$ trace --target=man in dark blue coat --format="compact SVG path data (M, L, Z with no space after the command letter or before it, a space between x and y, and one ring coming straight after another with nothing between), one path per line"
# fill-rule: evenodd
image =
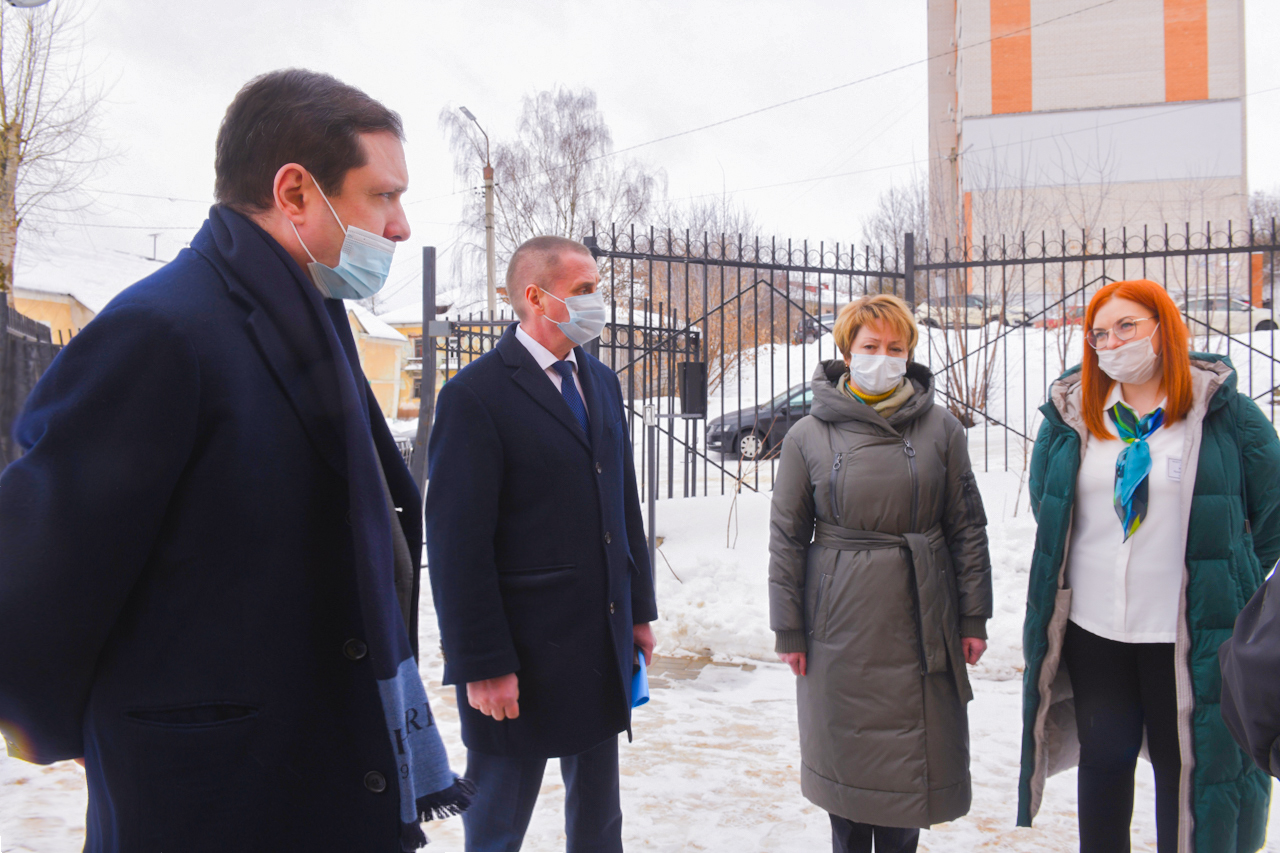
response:
M430 442L426 521L428 563L445 660L444 683L457 685L463 737L468 749L467 775L480 789L464 820L467 850L519 850L549 757L559 757L566 787L566 829L569 851L621 851L621 817L618 782L618 733L629 728L631 680L638 652L650 656L654 642L648 623L657 617L627 420L617 375L579 346L600 334L605 319L596 263L585 246L563 238L539 236L513 253L506 286L519 316L494 348L443 386Z
M0 723L10 755L40 763L83 757L88 782L87 850L145 853L413 850L423 841L418 818L465 807L465 794L421 734L436 736L413 660L421 537L419 496L360 368L344 305L334 291L351 283L380 286L378 259L410 234L400 200L407 183L399 117L363 93L325 75L293 70L268 74L246 84L228 110L217 140L216 204L203 228L173 262L122 293L62 351L34 391L15 431L27 453L0 476ZM372 248L361 271L351 271L349 242L356 237ZM436 783L422 782L428 764L439 771Z

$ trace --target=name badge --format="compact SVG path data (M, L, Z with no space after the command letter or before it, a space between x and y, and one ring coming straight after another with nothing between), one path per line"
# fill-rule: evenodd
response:
M1167 476L1170 481L1180 481L1182 473L1182 458L1167 457Z

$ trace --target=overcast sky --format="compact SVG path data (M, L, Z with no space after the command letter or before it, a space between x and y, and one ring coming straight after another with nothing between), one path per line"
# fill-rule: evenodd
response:
M627 148L913 63L905 69L720 126L641 147L626 154L666 172L670 199L727 194L752 211L766 231L799 239L850 242L881 191L927 171L925 1L921 0L649 0L577 2L446 0L227 0L177 3L167 0L89 0L85 29L87 61L111 88L100 121L103 140L117 152L89 183L98 201L45 238L23 242L19 271L63 245L151 255L155 231L158 257L171 259L201 224L212 198L214 137L225 108L243 82L267 70L296 65L331 73L378 98L404 116L411 189L405 200L413 235L398 251L388 287L393 303L414 301L423 244L446 249L454 242L464 195L436 119L443 105L466 105L494 138L512 134L523 95L558 86L594 88L617 148ZM1280 186L1280 70L1271 52L1280 41L1280 5L1273 0L1245 0L1248 104L1249 173L1252 190ZM450 275L448 253L441 256L440 274Z

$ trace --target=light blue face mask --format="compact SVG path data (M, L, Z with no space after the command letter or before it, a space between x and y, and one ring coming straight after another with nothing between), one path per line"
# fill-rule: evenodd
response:
M345 227L317 183L316 187L345 234L338 267L329 267L316 261L290 220L296 236L311 260L308 270L315 285L326 298L358 300L367 298L377 293L385 284L389 273L395 247L393 241L353 226Z
M596 292L572 296L565 300L555 296L544 289L543 294L565 304L569 312L569 318L567 322L554 321L564 335L576 345L584 345L600 336L606 324L606 310L602 293Z

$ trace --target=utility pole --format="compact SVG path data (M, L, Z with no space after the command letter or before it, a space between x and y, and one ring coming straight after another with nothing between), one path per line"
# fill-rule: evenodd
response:
M476 117L463 105L459 110L475 124L484 136L486 143L484 171L486 248L487 264L487 288L489 316L492 320L496 315L496 288L494 222L493 181L494 171L491 165L489 139Z

